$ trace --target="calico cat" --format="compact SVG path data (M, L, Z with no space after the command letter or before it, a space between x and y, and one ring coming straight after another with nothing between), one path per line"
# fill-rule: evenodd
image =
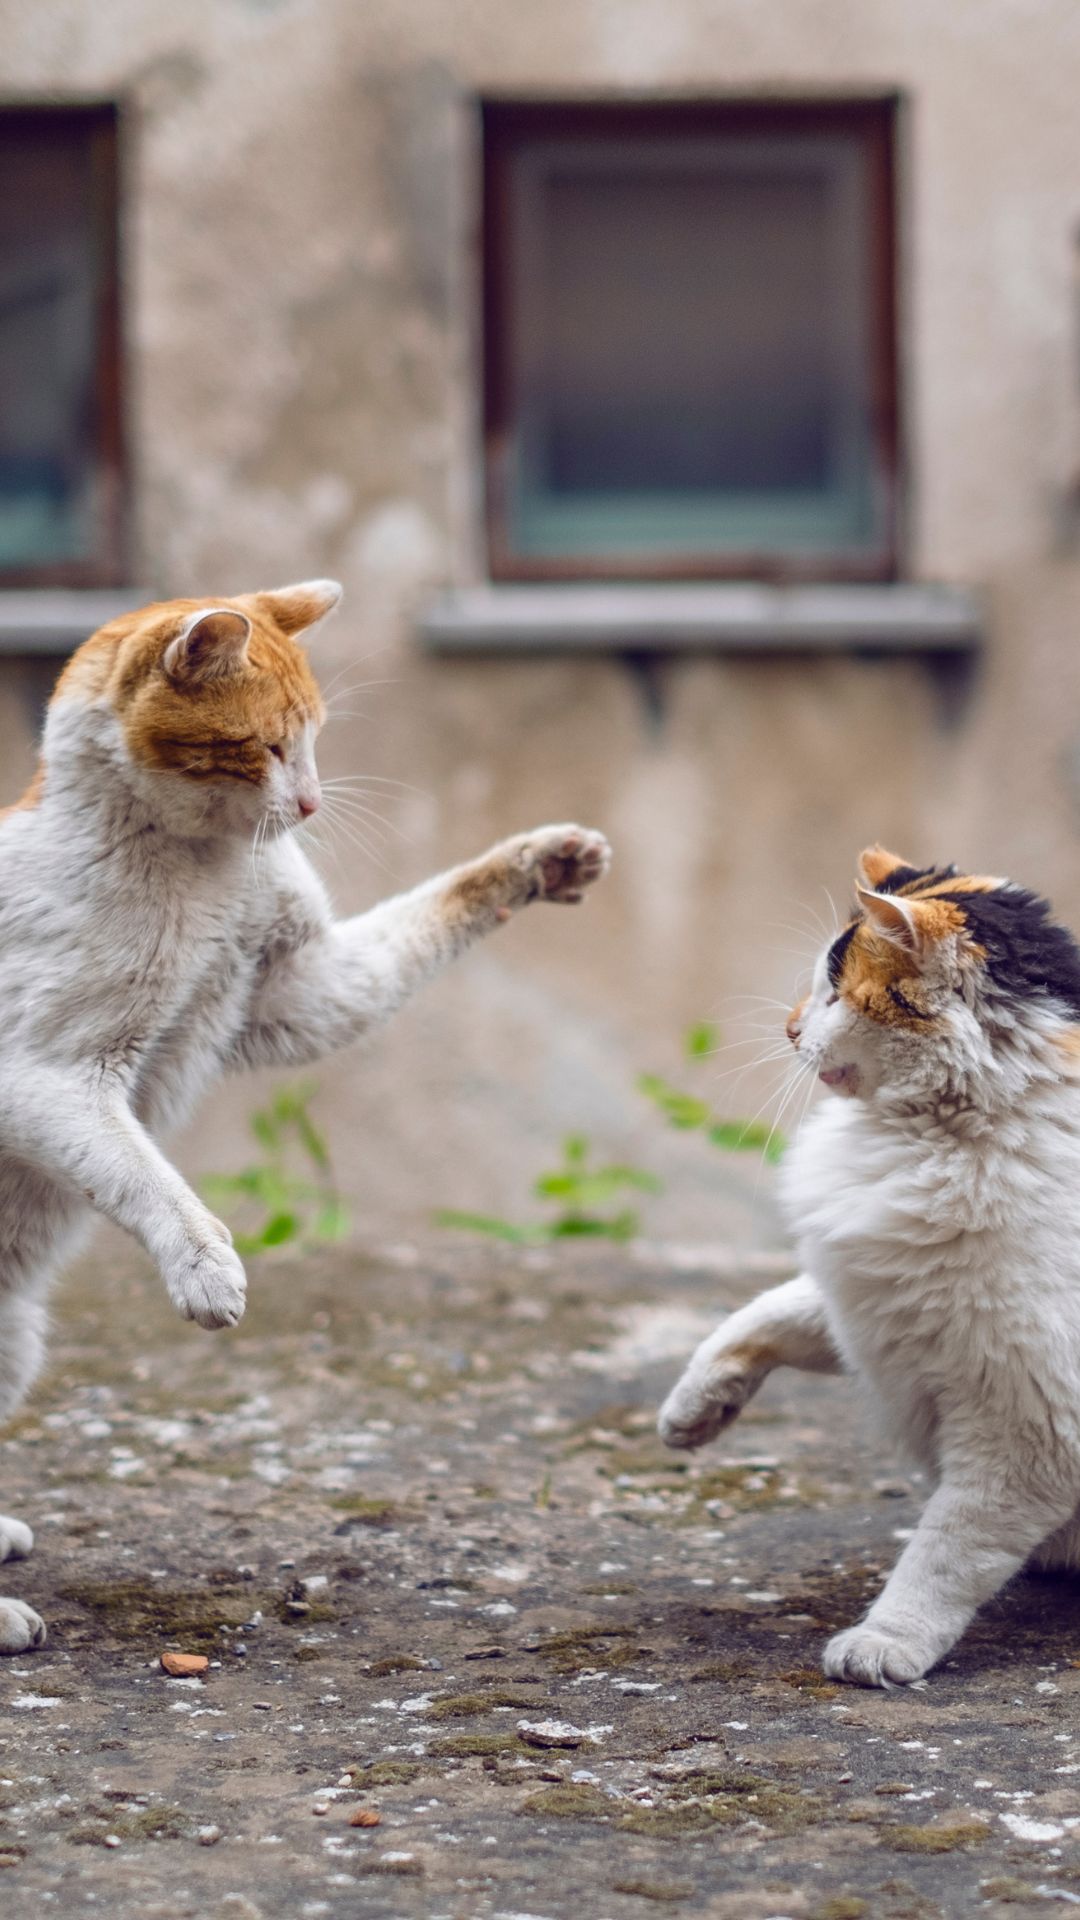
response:
M605 838L575 826L544 826L354 918L335 922L323 889L291 831L320 805L314 746L325 708L298 636L317 625L338 603L340 586L322 580L220 600L158 603L103 627L66 664L48 710L39 770L24 798L0 818L0 1420L19 1404L42 1363L48 1281L79 1243L96 1210L135 1236L153 1259L180 1314L206 1328L234 1326L244 1310L245 1274L227 1233L160 1151L156 1136L184 1120L208 1085L229 1069L308 1062L367 1033L439 967L533 899L575 903L609 865ZM43 1621L19 1599L0 1599L0 1652L15 1653L45 1641ZM33 1538L23 1522L0 1518L0 1560L26 1554Z
M817 960L811 993L793 1009L786 1029L803 1065L834 1091L801 1130L787 1158L783 1187L803 1273L733 1313L699 1348L660 1412L660 1433L671 1447L697 1448L733 1420L776 1365L861 1375L892 1432L934 1484L919 1525L866 1619L827 1643L824 1670L833 1678L874 1686L917 1680L945 1656L981 1605L1030 1559L1045 1567L1080 1567L1080 949L1043 900L1006 880L914 867L876 846L861 856L855 916Z

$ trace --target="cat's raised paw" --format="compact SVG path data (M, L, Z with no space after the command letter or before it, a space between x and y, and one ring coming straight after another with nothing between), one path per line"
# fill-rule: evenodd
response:
M0 1563L9 1559L26 1558L33 1548L34 1538L31 1527L16 1519L0 1515Z
M657 1419L658 1433L665 1445L675 1450L693 1450L709 1442L736 1419L764 1379L767 1368L749 1365L736 1353L718 1355L706 1365L692 1361L661 1407Z
M528 872L534 897L556 903L577 904L586 890L605 875L611 864L611 849L605 837L597 831L571 824L544 827L522 837L517 852L518 863Z
M223 1240L214 1246L198 1245L190 1246L164 1274L170 1296L182 1315L209 1330L235 1326L243 1315L246 1299L246 1274L242 1263L230 1245Z
M17 1654L44 1646L47 1637L45 1623L35 1611L25 1603L15 1598L0 1598L0 1654Z
M922 1677L933 1663L933 1656L914 1638L872 1627L866 1622L836 1635L827 1643L823 1659L823 1670L829 1678L863 1686L880 1687L909 1684Z

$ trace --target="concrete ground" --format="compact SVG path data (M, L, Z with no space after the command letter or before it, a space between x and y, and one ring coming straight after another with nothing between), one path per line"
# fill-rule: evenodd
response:
M0 1663L0 1912L30 1916L107 1910L117 1920L397 1920L640 1920L657 1913L759 1920L1033 1913L1080 1903L1080 1615L1068 1583L1024 1579L987 1613L942 1672L910 1692L866 1693L826 1684L817 1664L827 1630L856 1618L916 1517L918 1497L872 1440L849 1384L778 1376L733 1432L700 1458L665 1455L653 1436L653 1409L680 1360L716 1315L783 1270L670 1250L511 1252L463 1244L262 1264L241 1329L209 1336L179 1322L134 1256L97 1255L60 1299L53 1370L1 1447L0 1506L36 1524L35 1554L0 1577L49 1619L47 1648ZM210 1656L204 1678L168 1678L159 1658L170 1647Z

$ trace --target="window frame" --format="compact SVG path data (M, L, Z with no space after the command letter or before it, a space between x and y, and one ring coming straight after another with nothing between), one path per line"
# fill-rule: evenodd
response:
M88 557L39 565L0 567L0 589L109 587L122 584L126 574L128 470L123 417L123 349L120 308L120 107L116 101L99 99L52 102L0 99L0 120L6 129L18 130L20 122L36 131L44 124L82 123L87 129L92 174L90 193L94 238L101 267L95 310L96 355L94 455L103 497L94 552Z
M893 581L901 574L904 482L898 326L899 288L897 182L898 94L851 97L728 97L640 101L485 97L481 99L481 162L480 321L482 372L483 498L488 574L495 581L759 580L776 582L847 581ZM512 190L514 162L520 144L537 140L586 142L645 136L658 140L708 132L767 136L839 132L858 139L866 156L871 212L865 233L872 327L871 438L876 465L887 483L882 539L864 554L759 551L592 556L525 555L513 547L506 469L514 426Z

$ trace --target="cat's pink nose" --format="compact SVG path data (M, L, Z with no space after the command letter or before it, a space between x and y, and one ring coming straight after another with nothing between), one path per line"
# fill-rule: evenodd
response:
M313 784L300 790L297 796L298 809L302 818L308 818L315 814L321 803L321 792L317 784Z

